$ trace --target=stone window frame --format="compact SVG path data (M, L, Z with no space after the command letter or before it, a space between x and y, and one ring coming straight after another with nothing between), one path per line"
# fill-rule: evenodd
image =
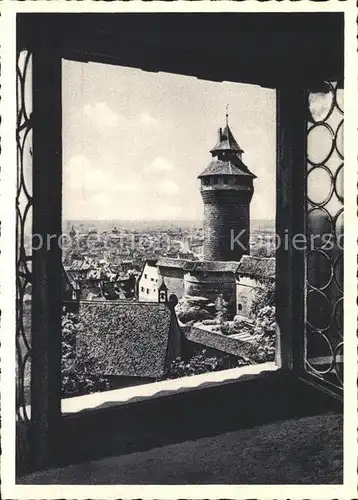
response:
M33 89L34 124L33 145L34 181L33 232L40 234L54 234L59 238L62 233L61 204L62 167L61 112L61 76L62 48L57 40L58 31L51 29L51 23L40 22L35 15L32 27L24 23L20 46L30 45L33 52ZM33 359L32 400L31 414L34 421L31 429L32 442L36 444L35 467L42 468L49 466L55 455L56 443L55 435L61 418L60 372L61 332L61 250L51 241L51 246L46 252L40 249L34 254L33 269L34 283L42 283L41 294L38 287L33 292L33 322L32 327L34 352L42 346ZM306 157L305 147L306 133L306 104L307 92L304 84L295 85L287 83L277 88L277 214L276 225L278 234L283 235L287 228L289 236L303 231L304 209L304 173ZM304 302L304 267L303 256L293 250L285 252L281 248L276 255L277 269L276 273L278 338L276 362L283 371L289 371L300 377L304 377L303 362L303 322L297 322L297 318L303 318ZM75 57L84 62L90 59L82 44ZM110 59L103 55L103 62L112 63ZM52 164L51 175L47 167Z

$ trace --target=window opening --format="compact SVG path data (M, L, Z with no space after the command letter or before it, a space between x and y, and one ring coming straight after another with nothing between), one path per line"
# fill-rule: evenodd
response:
M63 364L63 396L67 397L93 391L123 387L122 374L147 384L150 372L153 381L169 376L177 357L196 369L203 358L208 370L232 368L233 357L228 365L227 341L236 346L235 363L239 366L247 362L247 352L258 352L250 344L260 345L263 355L251 357L250 363L274 361L275 351L275 250L276 141L274 124L276 91L250 85L214 83L183 76L143 72L137 69L90 63L63 61L63 232L69 235L70 246L63 249L63 265L71 286L77 290L78 301L64 300L64 314L76 343L75 352L67 342L67 357ZM126 324L115 319L118 313L127 315L145 348L142 352L157 352L157 356L147 356L151 366L143 372L130 336L123 338L130 361L102 359L89 364L92 342L112 342L115 337L102 334ZM180 332L170 317L173 313L177 316L179 327L187 329L194 323L201 331L201 344L191 338L189 352L180 349ZM183 108L189 106L182 89L190 89L194 97L186 113L178 111L171 100L163 99L157 90L164 86L176 92ZM194 131L200 127L212 149L196 141ZM88 389L76 383L81 369L88 381ZM240 101L250 102L251 113L242 113ZM213 340L218 344L213 355L204 354ZM221 95L221 101L213 105L209 95ZM183 149L192 157L190 164L183 161ZM114 346L106 344L100 352L113 352ZM205 120L200 114L204 108L212 110ZM230 117L226 118L226 103L231 100ZM132 90L134 85L143 97L140 101ZM160 286L148 287L148 282L157 283L160 275ZM217 130L220 126L223 130L219 142ZM207 154L207 164L203 166L202 157ZM242 168L247 169L247 180L242 174ZM170 341L173 348L162 350ZM92 326L85 331L82 322ZM256 119L258 112L262 118L258 124ZM189 123L185 116L195 116ZM157 335L147 335L154 328ZM114 91L120 83L121 93ZM239 307L244 298L246 307ZM151 272L142 273L144 266Z

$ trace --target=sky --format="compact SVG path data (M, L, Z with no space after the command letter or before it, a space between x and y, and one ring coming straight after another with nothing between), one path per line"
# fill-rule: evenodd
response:
M258 178L253 182L255 191L251 204L251 217L255 219L273 219L275 215L275 108L275 91L247 84L211 82L174 74L146 72L142 70L104 64L63 61L63 215L64 219L103 220L202 220L203 209L197 176L205 169L211 159L210 149L217 143L217 128L225 126L226 105L229 105L229 125L243 151L243 161Z

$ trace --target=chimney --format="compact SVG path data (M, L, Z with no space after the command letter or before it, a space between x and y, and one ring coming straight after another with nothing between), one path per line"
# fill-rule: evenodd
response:
M219 128L218 131L218 141L221 142L222 138L222 128Z

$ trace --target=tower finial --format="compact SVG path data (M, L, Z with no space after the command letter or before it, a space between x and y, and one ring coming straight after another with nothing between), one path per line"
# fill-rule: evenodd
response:
M229 104L227 104L226 107L226 125L228 126L229 109Z

